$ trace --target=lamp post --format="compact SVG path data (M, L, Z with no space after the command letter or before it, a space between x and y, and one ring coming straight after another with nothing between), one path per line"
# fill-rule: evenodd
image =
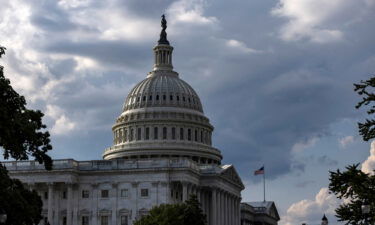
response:
M5 212L1 212L3 213L0 213L0 224L5 224L7 220L7 214Z
M361 206L361 210L363 215L365 216L365 224L368 225L368 216L370 212L370 206L367 200L365 200Z

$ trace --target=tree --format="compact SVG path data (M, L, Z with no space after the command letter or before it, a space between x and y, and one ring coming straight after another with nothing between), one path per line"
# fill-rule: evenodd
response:
M351 165L346 167L347 171L341 172L339 169L335 172L330 171L330 179L329 190L336 195L339 199L343 199L345 201L335 211L339 221L345 221L347 225L349 224L354 225L360 225L365 224L365 220L368 219L371 225L375 220L375 175L367 174L358 169L359 164L355 165ZM370 204L370 214L366 216L362 214L361 207L366 199Z
M36 191L30 191L24 188L23 184L19 180L9 178L8 172L4 166L0 164L0 208L5 211L7 215L7 219L6 224L11 225L21 225L38 224L42 218L41 214L42 210L42 201L40 197Z
M193 225L191 224L198 225L206 225L207 223L206 215L205 215L200 207L200 204L197 199L196 195L191 195L190 199L184 203L176 204L164 204L154 207L150 210L149 214L136 221L133 225Z
M19 160L28 160L30 155L35 158L39 163L44 163L46 169L52 169L52 159L47 155L47 151L51 150L52 148L49 137L50 136L48 132L43 130L47 127L42 122L43 113L38 110L34 111L26 108L26 102L24 97L19 95L12 87L9 80L4 77L3 68L4 67L0 66L0 145L4 152L3 154L5 159L12 158ZM0 58L5 52L5 48L0 46Z
M27 160L31 156L36 159L39 163L43 163L47 170L52 170L52 159L48 156L47 152L52 149L48 132L44 130L47 127L42 122L43 113L38 110L34 111L26 108L26 102L24 97L19 95L12 87L9 80L5 78L2 65L0 68L0 149L3 150L3 155L5 159L12 158L16 160ZM42 203L40 196L36 192L25 189L22 183L18 180L10 178L8 172L5 167L0 162L0 212L4 212L8 215L6 224L11 225L21 225L38 224L41 219ZM5 53L5 48L0 46L0 59Z
M375 99L375 93L374 95L373 90L375 87L375 77L373 77L368 80L364 81L362 81L358 84L354 84L354 91L356 91L361 97L362 95L362 99L356 106L357 110L358 109L365 106L368 106L369 108L367 112L368 115L371 115L375 113L375 107L374 103ZM359 132L365 142L366 141L375 138L375 120L371 118L372 119L368 119L363 123L358 123Z

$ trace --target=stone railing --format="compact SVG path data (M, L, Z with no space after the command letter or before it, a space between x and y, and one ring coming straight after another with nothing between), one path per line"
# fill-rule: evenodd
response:
M86 171L109 170L148 169L167 168L189 168L197 171L201 170L201 166L200 166L195 162L191 160L185 159L153 159L127 160L123 159L111 160L103 160L81 161L76 161L72 159L63 159L59 160L53 160L53 170L69 170ZM44 170L44 165L40 164L35 161L8 161L6 162L0 162L10 171L21 171L40 170Z

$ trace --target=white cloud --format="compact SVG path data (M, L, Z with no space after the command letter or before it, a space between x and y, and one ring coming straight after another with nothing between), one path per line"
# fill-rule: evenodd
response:
M316 194L315 199L305 199L298 202L294 203L289 207L285 216L282 216L280 223L284 225L292 225L305 223L310 224L319 224L323 214L326 214L328 218L330 217L332 218L335 213L334 209L335 210L341 202L334 195L330 194L328 188L321 188L319 192ZM333 221L330 221L332 225Z
M226 44L227 46L237 50L244 53L257 53L262 52L251 48L250 48L244 43L240 41L232 39L228 40L227 39Z
M294 144L292 148L292 152L294 153L298 153L303 151L308 148L312 147L316 144L319 139L320 138L314 137L312 138L311 138L306 141L302 141Z
M54 124L52 126L51 130L51 134L56 135L66 135L70 132L76 128L76 124L69 119L65 114L62 109L55 105L47 105L46 116L47 116L54 120Z
M205 1L201 0L181 0L174 2L167 10L168 15L172 18L171 19L172 23L176 23L181 22L186 23L190 23L202 25L208 25L218 23L217 18L213 17L206 17L203 15L204 11Z
M375 171L375 141L372 141L371 143L370 154L366 160L362 163L362 166L361 170L366 173L375 174L374 169Z
M354 142L354 136L347 136L342 138L341 138L338 140L340 145L342 148L346 148L349 145Z
M332 0L328 1L324 0L279 0L278 5L272 10L272 14L279 17L287 18L288 22L281 28L280 34L282 39L288 41L304 39L318 43L325 43L337 41L342 39L344 34L341 29L346 25L357 21L366 11L369 7L373 5L373 1L365 0Z

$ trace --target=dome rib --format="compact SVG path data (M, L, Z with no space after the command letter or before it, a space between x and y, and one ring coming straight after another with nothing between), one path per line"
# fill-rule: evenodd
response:
M187 83L176 76L168 74L159 74L150 76L137 84L130 92L126 99L125 103L123 107L123 112L130 109L134 109L148 107L154 107L167 106L174 105L174 107L178 107L187 108L203 112L201 103L198 96L192 87ZM169 95L174 95L172 102L171 101ZM152 100L150 102L149 98L150 94L152 96ZM159 100L155 100L157 95L159 95ZM179 96L179 102L177 102L177 96ZM166 95L165 101L163 96ZM183 101L183 97L185 97L185 101ZM142 97L146 95L146 98ZM190 102L187 100L190 99Z

